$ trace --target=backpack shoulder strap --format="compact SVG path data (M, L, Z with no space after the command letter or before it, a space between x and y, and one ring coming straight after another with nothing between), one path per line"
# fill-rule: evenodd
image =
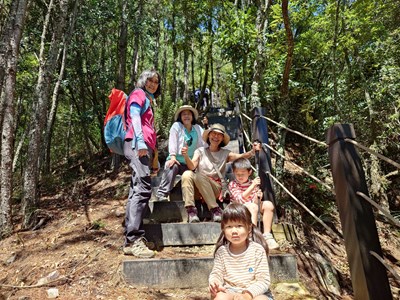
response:
M223 180L224 182L224 179L219 169L215 163L215 159L213 158L211 153L209 149L210 148L205 148L204 154L205 152L205 154L212 164L218 175L222 182Z

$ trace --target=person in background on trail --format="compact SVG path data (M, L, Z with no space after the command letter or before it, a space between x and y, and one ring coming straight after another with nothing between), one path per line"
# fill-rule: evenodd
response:
M202 127L196 124L196 120L198 119L198 111L190 105L182 105L176 112L174 118L175 121L170 129L169 136L169 142L168 146L169 152L160 184L156 195L159 201L168 201L168 196L173 188L176 176L178 175L182 175L184 171L188 170L185 159L181 153L182 147L187 146L188 155L192 159L195 149L205 146L206 144L202 139L202 135L204 131Z
M208 129L209 123L208 124L208 119L207 115L204 115L203 119L201 120L204 130Z
M152 107L153 102L161 93L161 78L158 72L153 69L144 71L139 77L135 88L130 94L127 101L126 118L127 131L124 146L124 155L130 162L129 164L132 169L132 173L128 199L126 207L125 226L124 233L125 237L125 241L123 249L124 254L144 258L150 258L155 256L154 251L148 249L144 236L143 223L143 218L147 208L152 193L151 184L151 178L152 166L158 164L158 162L153 162L153 158L156 151L156 131L154 125L154 115Z
M259 229L252 223L250 211L243 204L237 203L230 203L225 209L222 215L221 228L222 232L216 244L214 255L214 265L209 276L209 289L212 299L219 300L271 300L273 297L269 289L270 285L270 277L268 259L268 247Z
M185 158L185 162L189 170L184 172L181 179L182 193L183 198L188 215L188 223L200 222L198 215L197 209L195 205L195 199L199 199L199 195L203 199L211 213L213 222L221 222L222 211L217 202L217 199L223 201L221 178L215 168L217 168L224 179L225 176L227 163L243 157L248 158L254 156L255 150L240 154L232 152L230 150L221 148L229 144L230 138L223 125L218 123L210 125L209 129L205 130L202 136L203 140L209 145L196 149L192 158L189 157L188 147L182 147L182 154Z
M235 178L228 185L231 196L231 201L243 204L248 208L251 213L253 224L257 225L258 213L262 214L263 228L263 235L267 243L270 250L278 249L279 245L275 240L271 232L273 218L274 206L271 201L262 201L263 194L260 188L260 177L257 176L254 180L249 179L252 173L251 162L247 159L241 158L232 162L232 169ZM260 206L260 212L258 211Z

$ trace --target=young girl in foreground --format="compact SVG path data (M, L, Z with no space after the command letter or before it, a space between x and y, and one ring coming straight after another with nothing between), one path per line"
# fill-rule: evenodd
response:
M269 292L270 280L269 268L267 256L268 252L268 247L265 240L257 227L253 225L250 212L244 204L236 203L231 203L224 209L221 224L222 233L217 242L214 254L214 266L209 277L209 289L211 293L212 299L219 300L268 300L273 299Z

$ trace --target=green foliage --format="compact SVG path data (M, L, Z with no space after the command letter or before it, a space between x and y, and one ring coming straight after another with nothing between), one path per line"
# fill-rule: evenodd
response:
M162 97L162 100L157 103L157 107L155 111L155 122L157 130L158 136L164 139L168 139L169 133L170 128L174 120L173 120L175 112L183 103L179 101L180 102L174 102L171 98L167 97Z
M400 34L399 25L400 7L396 0L382 1L304 1L294 0L289 3L289 13L295 48L289 85L290 97L287 126L324 141L327 128L337 122L354 124L357 140L366 145L379 144L382 153L399 161L400 111ZM161 138L167 138L175 110L185 101L183 97L184 83L189 91L204 83L206 65L210 67L207 83L220 98L222 104L240 95L242 107L251 107L259 103L266 108L268 116L279 122L282 105L280 91L287 50L286 34L283 23L281 1L275 1L270 9L261 13L265 19L266 29L262 34L265 41L263 60L266 64L261 76L261 81L253 84L254 68L259 37L256 27L258 13L255 1L243 2L244 7L235 6L233 1L149 1L128 2L128 35L126 77L127 86L133 87L132 68L138 50L137 73L156 64L165 81L155 114L156 125ZM62 82L51 146L52 164L77 156L82 157L103 149L101 142L101 129L108 102L107 95L115 85L118 59L118 41L121 23L120 2L91 0L81 3L69 46L65 74ZM42 2L32 2L28 14L21 44L17 76L17 133L15 138L16 146L27 131L33 107L36 103L35 88L37 82L39 63L37 59L46 7ZM326 164L326 153L310 149L310 145L300 138L288 136L288 141L301 144L303 154L297 161L315 171ZM300 193L322 216L326 203L320 203L324 192L307 188L311 183L299 181ZM29 151L24 140L18 166L22 168ZM212 61L207 61L207 49L212 45ZM5 10L0 12L0 16L6 16L10 1L6 1ZM178 89L180 94L174 100L171 95ZM57 19L52 18L51 28L57 25ZM184 63L188 64L188 74L184 73ZM392 171L386 166L382 167L385 172ZM47 41L52 37L50 29ZM178 52L174 58L173 48Z
M100 230L105 228L106 227L106 223L102 220L100 219L98 219L92 222L90 228L88 229L95 230Z
M257 32L254 26L255 20L255 11L251 8L245 11L236 9L230 2L225 2L224 10L218 31L218 42L221 49L221 53L224 57L233 61L241 61L246 56L255 51L255 47L257 36Z

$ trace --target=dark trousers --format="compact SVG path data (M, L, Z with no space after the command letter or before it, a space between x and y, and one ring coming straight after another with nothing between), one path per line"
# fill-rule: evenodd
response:
M153 154L153 150L148 146L149 156L138 157L138 152L136 149L132 149L132 142L127 140L124 144L124 153L126 157L130 162L130 166L132 170L132 173L128 198L126 207L125 226L124 235L125 233L125 246L132 243L140 237L144 236L145 232L143 229L143 218L148 208L148 204L152 194L150 170L151 164L151 158Z
M171 168L165 167L159 187L157 191L157 195L158 197L163 196L168 196L173 188L174 187L175 179L178 174L182 175L184 171L188 170L188 169L187 165L181 163L180 165L174 164Z

